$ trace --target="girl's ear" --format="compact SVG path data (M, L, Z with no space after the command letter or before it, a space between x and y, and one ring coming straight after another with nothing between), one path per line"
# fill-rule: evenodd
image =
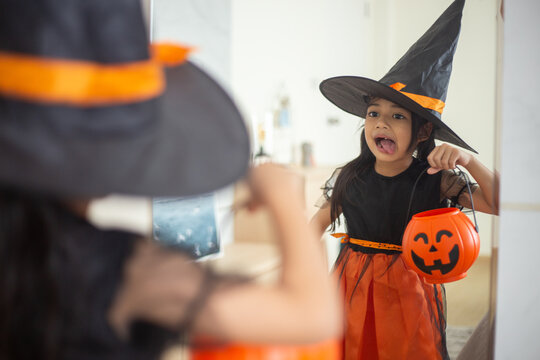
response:
M423 125L420 128L418 134L418 142L426 141L430 136L433 130L433 123L432 123L428 121Z

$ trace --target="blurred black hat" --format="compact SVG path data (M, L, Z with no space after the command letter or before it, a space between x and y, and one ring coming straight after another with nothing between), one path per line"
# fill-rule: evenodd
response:
M94 196L115 193L156 196L188 195L212 191L232 183L245 173L249 159L249 140L243 120L232 100L214 80L186 59L188 50L168 43L150 48L139 0L40 0L0 0L0 184L75 196Z

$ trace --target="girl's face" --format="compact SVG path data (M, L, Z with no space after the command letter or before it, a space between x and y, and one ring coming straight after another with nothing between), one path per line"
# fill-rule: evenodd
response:
M377 162L399 163L401 161L409 161L413 152L410 148L412 129L412 119L411 112L392 102L381 98L373 98L368 106L365 122L365 134L367 145L376 158Z

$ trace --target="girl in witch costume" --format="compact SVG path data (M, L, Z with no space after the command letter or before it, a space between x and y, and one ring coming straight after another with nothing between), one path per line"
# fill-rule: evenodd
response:
M321 235L331 223L334 230L340 214L344 215L347 234L333 234L342 239L342 248L333 269L344 295L346 320L344 343L344 358L349 359L427 359L448 359L445 341L445 296L443 286L428 283L406 265L400 255L403 232L411 216L419 212L447 206L450 201L460 206L471 207L471 200L466 190L466 182L452 171L459 165L465 167L478 183L472 186L475 209L492 214L494 208L493 189L494 175L469 153L447 144L435 146L435 138L474 151L441 120L455 47L458 39L464 0L456 0L380 81L350 76L334 77L322 82L320 88L325 97L342 109L366 119L361 136L361 152L358 157L336 171L325 186L325 201L312 220Z

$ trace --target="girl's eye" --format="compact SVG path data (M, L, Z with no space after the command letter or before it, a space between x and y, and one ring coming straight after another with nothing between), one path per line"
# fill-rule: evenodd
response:
M396 119L403 119L406 117L401 114L397 113L398 114L394 114L393 117Z
M372 112L368 112L368 116L371 117L377 117L378 115L378 113L374 111L370 111Z

